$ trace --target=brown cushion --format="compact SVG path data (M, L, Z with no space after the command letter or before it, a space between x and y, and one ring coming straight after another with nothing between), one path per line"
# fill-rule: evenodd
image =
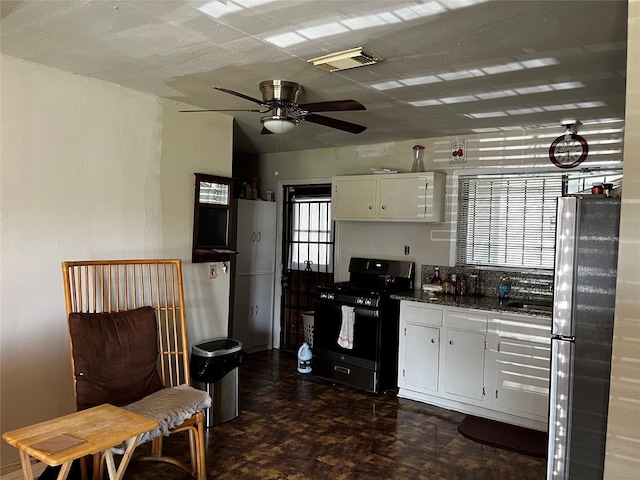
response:
M73 313L69 315L69 325L74 363L76 383L76 400L78 411L104 403L120 406L136 401L162 388L162 384L157 370L158 354L157 331L155 313L152 307L143 307L133 310L109 313Z

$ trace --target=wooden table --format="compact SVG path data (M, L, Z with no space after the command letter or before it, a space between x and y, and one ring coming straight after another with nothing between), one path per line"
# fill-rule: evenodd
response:
M66 480L73 460L89 455L104 453L110 480L121 480L134 450L140 435L157 427L157 422L150 418L136 414L109 404L105 404L54 419L4 433L1 437L9 444L19 449L23 473L25 480L34 480L30 457L34 457L50 466L62 465L57 480ZM111 448L129 440L122 460L116 470L116 468Z

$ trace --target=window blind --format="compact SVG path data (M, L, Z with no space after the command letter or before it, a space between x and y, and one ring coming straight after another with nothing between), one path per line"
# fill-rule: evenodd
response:
M554 264L556 199L562 195L562 176L529 176L515 175L513 176L496 176L460 177L459 182L457 247L457 264L552 269Z

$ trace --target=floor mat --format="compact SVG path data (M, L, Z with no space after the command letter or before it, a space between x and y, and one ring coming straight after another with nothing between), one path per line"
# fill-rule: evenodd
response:
M547 433L535 430L491 420L468 415L463 419L458 428L459 433L471 440L481 443L535 457L545 457L547 450Z

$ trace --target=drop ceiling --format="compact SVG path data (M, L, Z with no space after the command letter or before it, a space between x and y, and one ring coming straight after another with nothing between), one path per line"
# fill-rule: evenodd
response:
M564 118L577 118L583 122L624 117L627 19L627 1L490 1L468 0L380 1L316 0L308 1L262 0L189 1L177 0L45 0L1 1L1 53L117 84L205 109L254 109L256 104L211 88L215 84L255 98L262 98L258 86L262 80L277 79L299 82L305 90L298 100L302 103L347 99L361 101L367 111L326 113L330 117L368 126L365 132L355 135L305 121L286 135L261 135L260 113L228 112L235 117L234 148L237 153L251 154L310 149L518 129L529 126L559 125ZM361 46L383 59L380 63L331 73L314 66L307 60Z

